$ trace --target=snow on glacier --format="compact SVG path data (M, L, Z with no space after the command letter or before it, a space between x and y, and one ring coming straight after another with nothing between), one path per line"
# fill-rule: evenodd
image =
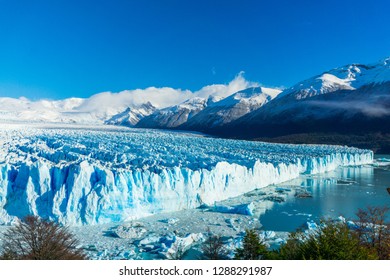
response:
M106 126L90 127L74 126L2 125L0 129L0 224L8 224L28 214L37 215L71 225L95 224L130 220L158 213L195 208L203 204L212 205L216 202L243 194L252 190L296 178L301 174L313 174L333 170L339 166L368 164L374 160L372 151L339 146L274 144L203 137L194 134L140 129L131 129Z

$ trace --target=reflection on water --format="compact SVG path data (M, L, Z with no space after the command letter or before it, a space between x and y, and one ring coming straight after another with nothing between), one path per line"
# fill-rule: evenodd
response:
M331 172L319 175L305 176L279 185L285 187L294 186L306 190L313 195L309 198L300 198L296 197L292 194L287 197L286 202L282 203L275 203L273 207L260 216L260 221L264 230L287 231L292 231L312 220L317 221L322 218L336 218L341 215L348 218L355 219L355 214L359 208L365 209L368 206L390 206L390 196L386 189L390 186L390 168L385 166L378 167L368 166L362 166L358 167L343 167Z

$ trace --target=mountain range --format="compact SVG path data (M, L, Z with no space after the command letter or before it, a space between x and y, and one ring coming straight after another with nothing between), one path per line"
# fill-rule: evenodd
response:
M298 83L293 86L282 91L263 87L251 87L233 94L216 102L197 102L202 106L197 106L193 113L186 113L186 118L181 118L183 111L177 109L193 101L189 101L156 112L138 122L137 127L172 128L183 130L193 130L224 137L246 139L255 139L276 142L344 144L373 149L378 152L390 152L390 58L387 58L375 64L353 64L333 69ZM183 121L167 124L161 114L168 116L172 119L180 119Z
M88 99L72 98L56 101L41 100L33 102L24 98L0 98L0 119L5 120L80 123L101 123L142 128L149 128L191 130L224 137L273 141L302 142L331 142L330 135L334 141L343 144L353 144L357 146L370 147L369 142L378 142L378 136L384 143L375 143L390 152L390 80L390 57L374 64L352 64L330 70L300 82L289 88L282 90L252 85L232 93L194 94L186 92L175 92L178 104L173 100L164 103L172 106L162 106L158 104L157 99L141 100L146 102L134 102L127 97L125 92L116 102L104 102L113 97L108 94L98 94ZM173 96L168 91L165 96ZM353 136L345 140L346 135ZM182 101L184 97L190 97Z
M270 102L237 120L219 128L217 133L233 136L238 132L243 137L271 137L301 133L350 133L354 134L365 133L390 133L390 57L378 63L370 65L354 64L334 69L299 83L285 90Z

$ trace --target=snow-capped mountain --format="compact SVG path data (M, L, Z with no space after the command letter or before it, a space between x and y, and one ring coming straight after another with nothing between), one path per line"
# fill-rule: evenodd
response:
M247 137L270 136L275 136L299 133L320 132L354 133L375 132L390 132L390 57L378 63L369 65L354 64L334 69L299 83L292 87L285 90L273 100L262 107L230 124L219 128L218 133L228 135L233 133Z
M197 114L209 105L213 103L215 99L213 98L206 99L206 98L195 97L185 101L181 104L169 107L156 111L152 114L144 118L138 123L137 127L150 128L174 128L179 126L186 122Z
M80 118L85 118L89 119L87 115L77 111L76 108L80 106L84 101L86 99L78 98L72 98L61 100L51 101L53 100L44 100L32 101L23 97L18 99L14 98L4 97L0 99L0 120L13 121L27 121L50 122L62 122L71 123L76 122Z
M205 131L231 122L259 108L273 99L281 92L281 90L262 87L253 87L235 93L209 106L200 112L181 126L181 128L185 129Z
M297 99L302 99L318 95L334 92L340 90L355 90L369 84L381 84L390 81L390 57L389 57L376 64L365 65L361 64L353 64L338 68L336 68L322 74L301 82L286 90L278 97L280 98L289 95L293 95Z
M142 104L134 104L132 100L121 102L115 100L115 96L104 96L108 94L104 93L91 96L90 98L71 98L60 100L42 100L34 101L24 98L7 98L9 97L0 98L0 121L12 121L52 123L67 123L90 124L104 124L102 123L134 126L140 119L154 112L157 109L149 102Z
M103 104L91 108L89 105L91 99L79 98L71 98L60 100L42 100L34 101L24 98L6 98L0 98L0 120L5 121L39 122L46 123L69 123L92 124L102 124L104 120L124 110L126 107L125 105L119 106L111 106L108 104Z
M142 119L151 114L157 110L158 109L149 102L146 103L139 106L129 107L124 111L116 115L115 115L106 121L105 120L105 124L118 125L133 127Z
M170 88L152 88L115 93L107 92L96 94L88 98L72 98L61 100L44 100L32 101L25 98L0 98L0 121L54 122L62 123L99 124L114 124L150 128L171 128L200 131L214 134L239 137L276 136L296 133L317 132L341 132L346 133L369 132L390 132L390 58L386 58L378 63L369 65L353 64L333 69L303 81L283 91L261 87L250 87L229 95L232 89L223 85L217 85L206 87L197 92L177 90Z

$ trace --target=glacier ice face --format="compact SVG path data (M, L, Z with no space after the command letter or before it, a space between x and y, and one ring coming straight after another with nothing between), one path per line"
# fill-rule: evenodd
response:
M329 171L343 165L357 165L370 163L374 160L372 151L338 146L269 144L265 143L211 138L186 133L182 133L112 127L52 126L46 127L2 124L0 131L0 224L12 223L16 219L30 214L37 215L71 225L95 224L129 220L157 213L198 207L203 204L211 205L215 202L240 195L258 188L296 178L303 173L311 174Z

